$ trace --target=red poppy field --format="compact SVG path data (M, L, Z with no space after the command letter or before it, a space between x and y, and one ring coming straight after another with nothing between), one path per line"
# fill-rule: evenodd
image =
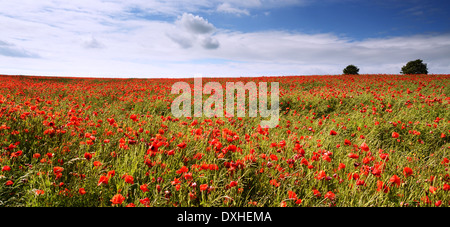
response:
M21 76L0 76L0 207L108 207L112 206L165 207L314 207L322 206L351 207L397 207L450 206L450 109L450 75L332 75L328 76L307 76L240 78L203 78L204 81L231 82L280 82L280 119L277 127L266 129L259 126L260 118L249 117L177 118L172 116L170 106L176 95L171 94L171 86L179 80L193 84L193 79L118 79Z

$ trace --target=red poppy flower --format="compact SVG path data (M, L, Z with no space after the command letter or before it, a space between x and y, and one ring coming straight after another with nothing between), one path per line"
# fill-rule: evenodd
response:
M85 159L90 160L92 158L92 154L88 152L87 151L84 155Z
M437 189L436 187L430 185L429 188L430 193L434 193L432 194L436 193Z
M189 170L186 166L182 166L179 170L176 171L177 174L180 174L188 172Z
M110 200L114 206L115 203L116 204L122 204L125 199L121 194L118 194L114 195L112 199Z
M431 204L431 201L428 196L425 196L421 198L421 201L427 204Z
M345 146L346 145L351 145L352 144L350 140L346 139L344 141Z
M439 200L435 202L435 206L438 207L443 203L441 202L443 201Z
M389 160L389 154L385 153L381 153L379 156L382 160L387 161Z
M413 170L411 168L407 167L406 166L403 170L403 175L404 173L405 177L411 176L413 174Z
M62 167L57 167L59 166L53 168L53 172L56 176L57 179L61 177L62 175L62 171L65 169Z
M188 180L192 180L193 178L193 176L191 172L187 173L186 173L183 175L184 179Z
M398 138L399 136L400 135L396 132L392 132L392 137L394 138Z
M102 184L108 184L109 178L106 176L102 175L102 177L101 175L98 182L98 186L100 186Z
M186 148L187 144L184 142L181 143L177 145L180 149L182 149Z
M171 185L177 185L182 182L177 178L173 178L175 179L172 181L171 180Z
M348 156L350 158L354 159L358 159L359 157L359 155L353 153L349 153Z
M444 182L443 189L443 190L448 191L450 190L450 185L445 183Z
M286 142L287 141L283 140L279 142L278 146L282 148L286 146Z
M97 167L102 165L102 163L98 161L94 161L93 164L93 165Z
M137 115L133 114L130 116L130 119L134 120L132 121L137 121Z
M84 188L80 188L79 190L79 194L84 195L86 192Z
M313 189L313 192L314 196L319 197L321 196L321 194L317 189Z
M115 170L110 170L109 172L108 170L107 177L110 177L108 178L115 176Z
M125 182L130 184L134 184L134 178L130 175L127 174L123 177Z
M379 179L377 182L377 191L379 191L383 190L384 194L385 193L389 192L390 188L381 181Z
M294 192L289 190L288 193L289 200L290 199L297 199L297 194Z
M306 160L308 159L302 158L301 162L300 163L305 165L308 166L309 164L310 163Z
M389 181L392 183L397 185L397 187L400 186L401 182L401 180L397 175L393 175L390 179Z
M331 200L334 200L335 198L335 194L333 192L329 191L324 195L324 198Z
M324 155L323 154L322 159L328 162L331 162L331 159L329 155Z
M233 187L237 186L238 182L237 184L237 181L231 181L229 185L230 188Z
M361 176L357 173L352 173L354 174L349 173L349 181L351 179L358 180L360 177Z
M140 190L145 193L146 192L148 192L149 191L148 186L147 184L144 184L140 186Z
M270 184L276 187L279 187L280 183L276 181L278 180L275 179L273 179L269 181Z
M10 171L11 170L10 166L6 166L8 165L2 167L2 171Z
M368 145L364 142L363 142L360 147L363 151L369 151L369 149Z
M218 166L215 164L209 164L209 170L218 170Z
M278 157L274 154L270 154L270 156L269 156L271 160L276 161L278 160Z
M238 148L234 145L232 144L228 146L227 149L228 151L235 152L237 149Z
M140 203L144 205L149 205L150 204L150 200L147 196L146 198L142 199L139 200Z
M208 184L201 184L200 187L200 191L204 191L208 189Z
M323 170L319 171L319 172L315 177L316 179L321 180L325 178L326 178L326 174L324 170Z

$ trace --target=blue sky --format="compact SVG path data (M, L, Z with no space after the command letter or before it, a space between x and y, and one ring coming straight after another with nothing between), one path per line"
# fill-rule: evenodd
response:
M211 23L218 27L225 29L237 30L243 32L251 32L269 30L282 30L312 34L317 33L331 33L359 40L379 37L442 33L450 33L450 4L446 1L423 1L406 0L400 1L391 0L377 1L348 0L338 1L326 0L300 4L295 4L269 8L259 7L248 9L246 13L240 12L219 13L205 9L194 13L207 19ZM168 21L176 19L173 15L150 14L138 9L132 9L135 16L151 20L163 20Z
M450 73L450 8L450 4L445 1L405 0L382 0L378 1L350 0L197 0L190 1L134 0L125 1L111 0L80 0L76 1L54 0L38 1L28 0L0 1L0 25L2 29L0 40L0 74L13 74L65 76L128 77L188 77L197 75L208 76L264 76L341 74L344 67L350 64L358 65L361 73L398 73L405 62L419 58L429 65L429 73Z

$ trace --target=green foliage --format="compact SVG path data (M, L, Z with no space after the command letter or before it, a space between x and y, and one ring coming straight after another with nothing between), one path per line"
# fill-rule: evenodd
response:
M359 68L354 65L349 65L343 70L343 74L348 75L358 75L359 71Z
M406 65L402 67L401 72L403 74L428 74L427 64L423 63L424 62L420 59L418 59L414 61L409 61Z

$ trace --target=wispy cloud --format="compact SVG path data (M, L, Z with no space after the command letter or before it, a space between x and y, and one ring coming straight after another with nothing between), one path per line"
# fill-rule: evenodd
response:
M17 47L13 44L5 42L0 40L0 55L6 56L9 57L28 58L38 58L39 56L22 48L19 48Z
M228 3L223 3L217 6L217 11L220 12L228 13L238 15L238 16L243 15L250 15L250 12L246 9L242 9L236 8L232 6Z
M105 47L105 45L100 42L94 37L90 37L89 39L85 39L82 44L82 46L88 49L100 49Z
M220 44L218 40L216 38L208 36L208 37L203 38L201 45L206 49L215 49L219 48Z

